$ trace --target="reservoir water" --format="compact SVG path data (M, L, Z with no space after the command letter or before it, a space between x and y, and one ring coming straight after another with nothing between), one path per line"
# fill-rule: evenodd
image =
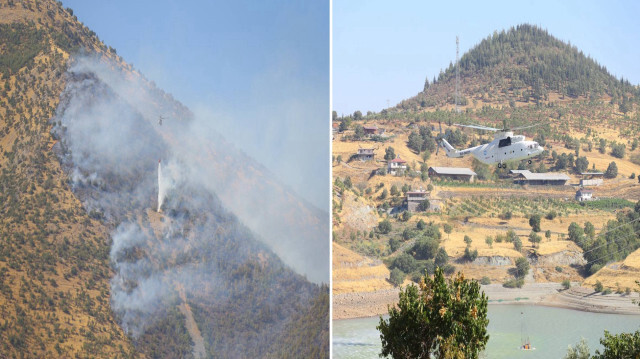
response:
M530 305L489 305L488 316L490 320L488 330L490 337L485 351L481 358L507 358L511 359L526 358L563 358L569 345L575 346L583 336L586 339L592 354L598 349L603 350L598 340L604 336L605 329L614 334L625 332L634 332L640 329L640 315L601 314L564 309ZM379 321L378 317L341 320L333 320L333 358L378 358L381 346L380 338L376 327ZM526 318L524 327L525 335L529 336L532 345L536 350L526 351L519 350L523 317Z

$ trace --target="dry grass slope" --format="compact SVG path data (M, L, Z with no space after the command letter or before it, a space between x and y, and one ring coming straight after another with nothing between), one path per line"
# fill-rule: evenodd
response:
M111 276L108 258L109 246L108 230L98 219L90 216L71 192L67 179L50 147L56 141L51 137L49 119L53 116L64 84L64 74L71 49L82 47L113 57L96 37L57 2L48 0L22 1L0 0L0 25L5 35L14 34L20 40L13 44L4 36L0 48L0 62L4 64L0 81L0 266L0 310L4 319L0 332L0 352L7 357L37 358L50 357L128 357L136 355L131 343L116 322L110 309L109 280ZM29 47L31 57L19 58L10 46Z

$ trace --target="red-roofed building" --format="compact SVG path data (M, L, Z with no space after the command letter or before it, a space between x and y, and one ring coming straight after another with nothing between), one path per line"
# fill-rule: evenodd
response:
M394 159L390 161L388 161L388 173L394 175L402 175L407 168L406 163L408 163L404 160L402 160L399 156Z

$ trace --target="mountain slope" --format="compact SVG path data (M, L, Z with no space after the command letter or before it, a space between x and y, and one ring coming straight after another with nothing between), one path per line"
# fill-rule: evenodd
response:
M65 357L80 356L122 357L134 355L133 346L112 316L109 298L109 231L102 223L90 217L71 191L57 158L50 150L53 142L48 121L53 115L64 85L65 58L73 43L95 48L101 47L93 38L81 41L74 34L85 32L84 28L70 21L71 16L56 3L0 1L1 22L13 19L20 21L0 25L0 103L0 256L1 285L0 304L4 320L0 334L0 352L10 357ZM55 24L69 24L64 30Z
M202 338L208 357L242 357L252 352L256 357L279 357L283 348L295 348L293 356L328 357L328 287L312 284L290 267L320 283L329 272L327 214L305 203L277 181L261 166L219 137L208 137L187 109L150 83L101 42L94 33L77 22L70 9L65 10L55 1L0 1L0 72L0 260L0 307L6 319L0 332L0 352L11 357L135 357L197 357L202 353L193 347ZM163 214L157 214L157 162L161 157L169 185ZM158 113L168 117L161 129L156 125ZM193 337L194 321L203 337Z
M452 64L417 95L379 113L359 114L336 119L344 131L337 134L333 149L336 160L333 174L335 181L334 210L340 217L334 224L334 241L364 255L384 259L387 267L409 273L433 268L433 262L426 262L415 243L420 239L418 223L435 223L452 231L441 243L449 258L455 258L455 267L473 278L505 283L510 277L511 258L522 257L530 260L532 279L538 282L587 279L582 284L590 285L598 278L609 280L604 286L624 289L613 278L629 287L637 279L625 257L634 258L639 252L639 236L632 225L638 215L631 209L640 199L640 186L637 175L640 171L640 134L639 87L612 76L604 67L575 48L555 38L540 28L524 24L489 36L462 56L459 63L460 82L459 111L455 110L456 67ZM529 161L507 163L505 167L483 165L471 156L452 158L435 148L441 133L455 148L462 149L490 142L493 134L486 131L459 128L453 124L478 124L501 128L504 120L509 127L537 125L516 132L540 143L546 150ZM354 220L341 192L351 191L360 203L371 202L391 225L386 233L372 225L365 229L342 225ZM518 185L506 172L513 169L564 173L571 176L567 186ZM438 217L427 213L403 213L407 208L403 192L427 188L429 201L440 205ZM469 167L478 174L473 184L451 179L439 179L426 173L429 167ZM599 186L592 186L594 202L574 201L575 192L587 177L584 172L607 172ZM386 155L399 156L407 162L407 172L398 176L385 175ZM358 162L355 155L359 148L374 148L375 161ZM362 126L375 124L386 131L380 136L365 136ZM533 233L529 221L534 214L541 217L541 233ZM625 235L611 231L618 225ZM517 236L522 240L510 242Z
M505 31L497 32L483 40L462 56L460 62L461 99L458 103L464 106L471 105L471 99L508 104L512 101L539 103L548 101L558 95L562 98L613 99L612 102L621 104L628 97L640 98L640 91L626 80L613 77L604 66L584 54L574 46L560 41L544 30L532 25L522 24ZM448 68L443 72L418 95L401 103L398 107L404 109L441 106L455 103L455 66L451 63Z

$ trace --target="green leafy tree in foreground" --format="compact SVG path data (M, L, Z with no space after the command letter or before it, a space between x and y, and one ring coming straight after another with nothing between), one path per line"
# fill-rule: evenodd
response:
M611 335L606 329L604 333L605 337L600 339L600 343L604 346L604 350L601 354L598 349L593 357L595 359L633 359L640 358L640 331L636 331L635 333L622 333L615 335Z
M567 353L563 359L590 359L590 353L588 345L584 338L581 338L580 342L574 347L569 345Z
M389 318L386 320L381 317L377 329L381 332L382 349L381 356L390 356L394 358L429 358L431 354L439 358L478 358L480 352L484 349L489 338L487 331L487 298L477 281L468 280L460 273L453 279L445 279L442 268L436 268L433 278L425 274L418 287L412 284L400 291L398 305L389 308Z

